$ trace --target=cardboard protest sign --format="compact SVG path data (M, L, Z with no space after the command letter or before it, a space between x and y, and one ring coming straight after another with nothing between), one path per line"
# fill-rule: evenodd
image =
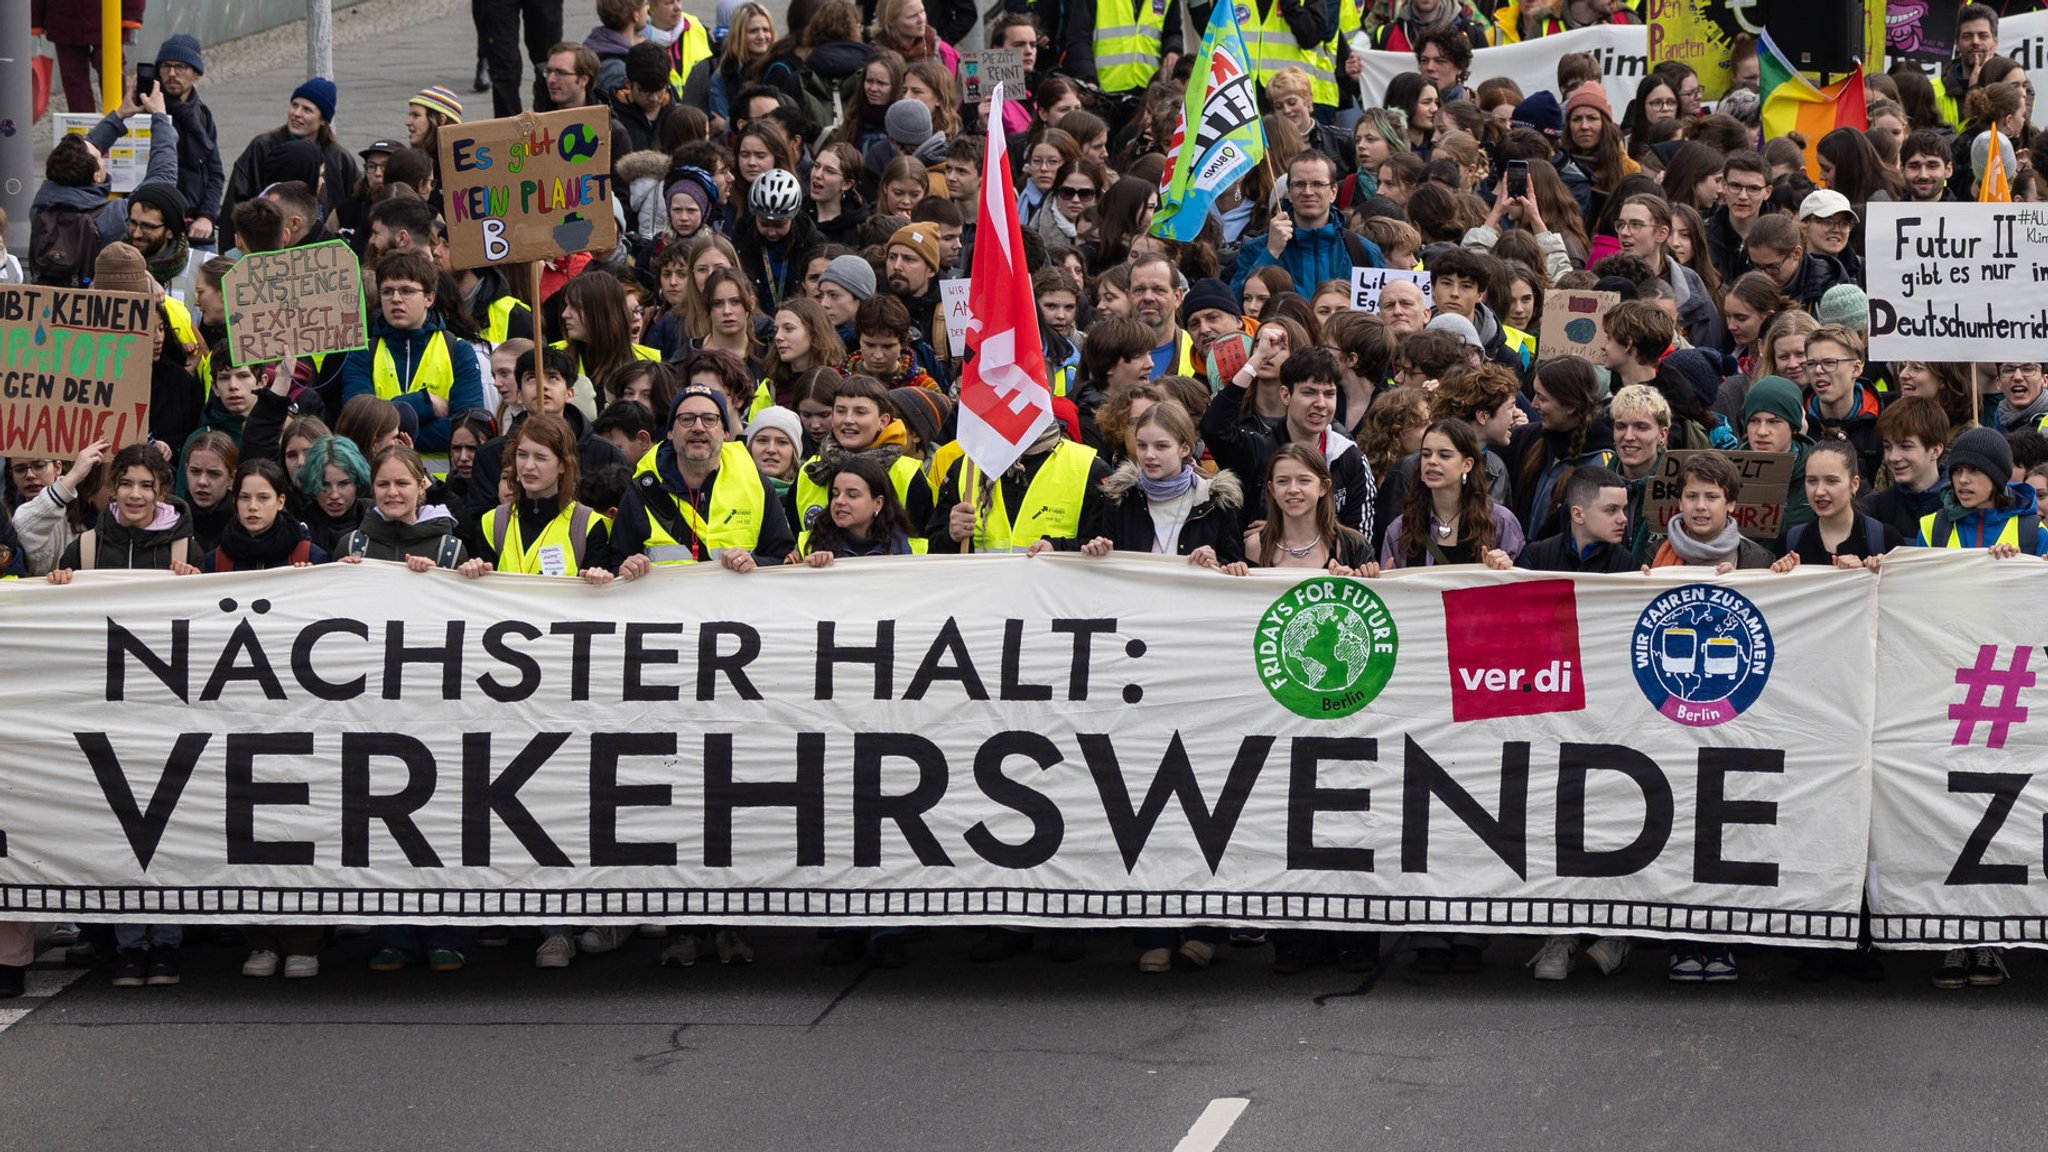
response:
M105 438L113 450L147 438L156 309L154 298L145 294L34 286L0 285L0 455L70 460L95 440Z
M1607 311L1620 301L1618 293L1556 289L1545 292L1542 324L1539 335L1538 352L1544 360L1569 356L1590 359L1601 338L1601 323Z
M1722 453L1735 464L1742 477L1740 495L1730 514L1744 535L1757 540L1775 540L1784 533L1783 515L1794 470L1794 457L1788 453L1733 451ZM1651 477L1644 500L1645 514L1653 532L1666 533L1668 522L1679 513L1682 488L1678 476L1687 459L1703 454L1703 450L1676 450L1665 453L1657 473Z
M452 266L467 268L550 259L563 254L608 249L618 241L611 186L612 149L608 111L602 107L588 107L447 126L441 134L440 156Z
M964 355L967 330L972 313L968 298L972 280L965 278L940 280L947 337L952 357L956 359Z
M1422 290L1425 301L1433 307L1430 272L1383 268L1354 267L1352 271L1352 292L1350 306L1351 310L1377 313L1379 295L1385 284L1395 280L1406 280L1416 283Z
M1873 201L1866 208L1870 357L1875 360L1960 361L2039 360L2048 339L2048 297L2038 287L2048 280L2048 211L2038 205L1999 203L1922 203Z
M365 307L360 269L355 254L345 241L338 241L245 256L225 275L222 288L232 363L236 366L360 349L366 346Z
M1023 93L1026 77L1020 48L965 51L960 54L960 76L962 81L963 103L975 104L992 93L999 84L1009 93Z

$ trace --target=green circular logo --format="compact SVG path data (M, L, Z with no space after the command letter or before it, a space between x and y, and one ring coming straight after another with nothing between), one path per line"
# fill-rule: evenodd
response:
M1326 576L1304 580L1275 600L1260 619L1254 642L1254 660L1259 677L1275 700L1296 714L1313 719L1333 719L1351 715L1367 707L1389 683L1396 661L1398 635L1390 613L1378 596L1357 580Z

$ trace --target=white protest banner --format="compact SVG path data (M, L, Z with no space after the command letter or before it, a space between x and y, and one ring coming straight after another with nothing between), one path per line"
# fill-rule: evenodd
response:
M2048 66L2048 12L2035 11L2001 17L1997 23L1998 53L2014 60L2030 75ZM2033 102L2031 114L2034 127L2048 127L2048 101ZM1930 70L1939 66L1929 64Z
M130 116L123 121L124 131L106 151L103 157L112 191L125 195L142 183L147 173L152 134L150 114ZM51 113L55 130L65 135L85 136L105 118L102 113Z
M2030 606L2048 592L2048 565L2026 558L1995 560L1986 550L1904 549L1885 558L1879 607L1878 711L1872 738L1874 761L1870 902L1873 938L1884 948L1940 948L1976 944L2048 943L2048 860L2044 860L2043 822L2048 820L2048 783L2037 782L2048 743L2047 660ZM1816 670L1816 680L1831 679L1838 666L1832 662ZM1838 683L1835 697L1856 689Z
M2037 360L2048 345L2048 296L2037 287L2048 280L2048 208L2029 204L1903 203L1872 201L1866 208L1866 248L1871 358L1881 360L1960 361Z
M1855 940L1865 858L1872 637L1873 575L1833 571L1578 577L1443 567L1367 581L1281 569L1232 578L1168 556L882 558L739 574L703 565L597 590L571 580L493 574L479 581L378 563L181 578L86 572L72 586L0 585L0 701L10 725L0 752L0 918L205 922L1277 924L1518 932L1579 931L1845 945Z
M1420 287L1426 304L1433 306L1431 273L1424 271L1384 268L1370 268L1353 266L1351 282L1352 288L1350 306L1351 310L1375 313L1379 310L1379 294L1387 283L1399 280L1415 283Z
M941 279L942 302L950 354L956 360L964 354L966 337L972 313L968 298L971 288L971 280L967 278Z
M1596 25L1525 42L1475 50L1470 69L1471 83L1497 76L1514 80L1525 93L1557 90L1557 59L1565 53L1591 52L1600 62L1609 103L1619 114L1633 98L1639 82L1647 74L1648 30L1645 26ZM1363 61L1359 81L1367 108L1381 105L1388 82L1401 73L1417 71L1414 53L1374 50L1362 33L1351 38L1352 51Z

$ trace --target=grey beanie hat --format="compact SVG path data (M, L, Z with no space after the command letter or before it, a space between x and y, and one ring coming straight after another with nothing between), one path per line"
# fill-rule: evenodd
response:
M831 282L841 286L858 300L866 300L874 295L877 285L872 265L860 255L846 254L834 258L820 275L820 282Z
M930 109L920 101L913 98L903 98L890 105L885 117L885 132L890 139L908 148L913 148L930 138L933 130Z

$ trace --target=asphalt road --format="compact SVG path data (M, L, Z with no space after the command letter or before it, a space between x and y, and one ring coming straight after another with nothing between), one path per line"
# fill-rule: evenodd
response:
M1888 983L1797 984L1788 952L1750 953L1736 986L1679 988L1663 980L1662 952L1642 952L1621 975L1537 984L1521 965L1534 941L1499 942L1483 975L1416 976L1399 955L1371 986L1328 968L1283 978L1266 971L1267 950L1226 950L1215 969L1140 976L1122 933L1096 933L1088 959L1065 967L1032 955L989 966L966 962L974 934L945 930L914 944L908 969L820 968L812 932L759 931L760 962L746 968L658 969L651 940L553 972L531 968L531 942L471 953L461 974L369 973L366 940L342 941L314 981L242 979L240 949L188 948L184 983L176 988L112 989L102 969L76 980L0 1033L3 1149L702 1147L739 1149L1172 1150L1743 1148L2038 1148L2048 1045L2048 965L2022 955L2006 988L1938 992L1927 985L1931 956L1894 958ZM1218 1098L1249 1101L1218 1143L1188 1132Z

